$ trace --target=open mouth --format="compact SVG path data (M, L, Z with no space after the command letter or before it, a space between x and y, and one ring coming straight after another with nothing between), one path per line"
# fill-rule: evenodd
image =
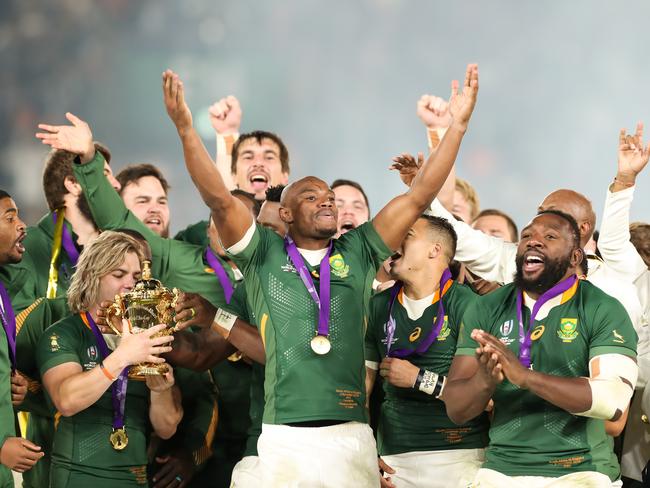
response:
M534 273L544 268L545 260L544 256L540 254L527 253L524 255L523 266L523 271L527 273Z
M335 220L335 218L334 213L330 210L325 210L316 213L315 217L318 219Z
M25 239L26 235L27 234L21 234L21 236L17 239L15 244L14 246L19 253L21 254L25 252L25 248L23 244L23 240Z
M264 173L254 173L250 175L249 180L251 186L256 192L261 191L266 189L269 183L269 177Z
M346 221L342 222L341 226L341 230L344 232L347 232L355 228L356 228L356 226L354 222L347 220L349 221Z
M150 226L154 226L158 227L162 226L162 219L161 219L157 217L149 217L144 220L145 225Z

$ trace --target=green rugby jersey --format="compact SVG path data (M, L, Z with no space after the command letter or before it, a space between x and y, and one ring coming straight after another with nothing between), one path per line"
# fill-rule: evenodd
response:
M370 269L377 269L390 253L370 221L333 241L333 248L330 256L331 276L331 313L329 323L329 336L332 348L328 354L320 356L311 350L310 341L316 334L318 319L318 309L287 255L283 239L273 232L258 225L251 241L241 253L230 256L243 272L249 307L256 318L266 350L264 423L279 424L318 420L367 421L365 410L365 372L363 344L365 315L364 298L369 291L366 286L366 278ZM314 267L305 262L318 289L318 265Z
M97 151L93 160L86 164L73 164L74 174L86 195L96 226L102 230L112 230L124 228L135 230L144 236L151 248L153 276L170 288L177 288L186 292L198 293L218 308L225 304L224 292L214 272L207 264L204 258L205 248L177 240L161 237L150 229L127 208L121 198L103 174L104 157ZM234 283L234 272L226 262L217 255L217 258L223 265L232 283Z
M124 419L129 441L127 447L121 451L114 450L108 440L112 430L113 408L110 388L90 407L70 417L57 416L57 422L52 449L51 487L82 488L105 488L147 485L146 470L147 427L149 420L149 391L144 382L130 380L128 384ZM71 362L79 363L85 372L99 365L101 359L94 335L82 320L78 313L64 319L51 326L43 333L36 352L41 375L50 369L61 364Z
M3 327L0 324L0 449L7 438L16 436L14 414L11 398L11 366L7 336ZM0 487L5 488L14 487L13 480L11 471L5 465L0 465Z
M247 432L247 439L243 457L250 456L257 456L257 442L262 430L262 421L264 409L264 383L265 367L257 362L252 362L251 366L251 370L249 394L249 406L248 416L250 420L250 425ZM240 285L234 292L232 296L231 301L225 308L226 310L252 325L256 327L256 322L254 316L249 309L247 305L245 287Z
M53 220L53 213L49 212L40 219L36 226L30 226L27 230L27 235L23 243L26 249L22 259L19 263L0 266L0 277L7 285L7 289L12 299L12 303L16 314L28 307L41 297L46 296L48 285L49 272L55 229L55 224ZM74 269L71 261L63 246L61 246L58 261L58 274L56 296L65 298ZM64 224L68 230L74 243L77 244L77 236L74 232L69 222L65 219Z
M380 455L390 455L416 451L429 451L482 448L487 445L488 422L485 414L461 426L457 426L448 418L444 403L432 396L417 390L393 386L387 381L383 381L385 398L382 404L378 427L378 451ZM455 352L461 320L465 310L474 300L476 296L470 289L453 281L442 297L445 314L443 325L435 342L421 355L416 353L404 358L414 365L447 376ZM414 349L427 338L433 328L438 309L439 291L436 292L433 303L427 307L420 318L412 321L402 303L403 289L394 302L392 314L396 322L396 326L391 349ZM366 335L366 360L379 363L386 357L387 342L386 327L389 317L389 307L391 299L391 288L373 296L371 300L368 328Z
M490 441L484 466L510 476L536 476L557 477L580 471L598 471L616 480L620 468L611 453L611 448L602 420L573 415L526 390L520 389L505 380L497 388L493 396L495 406L490 431ZM587 281L578 280L574 286L542 307L532 333L531 369L552 375L567 377L589 377L589 359L599 355L611 353L636 357L637 336L627 313L618 301ZM487 295L478 298L465 314L456 355L474 355L477 343L469 337L474 328L483 329L498 338L517 355L519 351L519 329L516 306L517 288L511 283ZM527 330L531 312L528 307L523 307L524 326ZM549 310L547 317L543 316L543 310Z
M16 316L17 327L16 350L18 370L27 377L29 383L27 396L18 409L29 413L27 425L26 438L42 448L44 455L31 469L23 473L23 488L49 487L51 456L51 450L54 434L54 410L46 400L36 359L36 351L38 343L45 329L54 323L65 317L70 315L66 296L52 299L40 298Z

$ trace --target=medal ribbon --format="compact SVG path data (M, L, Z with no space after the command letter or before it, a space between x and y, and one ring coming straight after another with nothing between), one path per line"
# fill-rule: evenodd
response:
M14 310L13 310L10 297L3 283L0 281L0 297L2 301L4 311L0 314L0 318L7 337L7 341L9 346L9 353L12 372L16 371L16 322Z
M111 391L113 407L113 423L112 425L114 429L120 429L124 427L124 422L125 404L127 388L129 367L125 367L111 387ZM81 317L86 326L93 332L101 357L102 361L111 353L105 340L89 312L81 312Z
M402 283L398 282L392 287L391 294L391 299L389 307L389 317L386 330L387 338L387 357L394 357L403 358L409 356L414 353L421 354L427 351L439 335L444 323L445 312L443 302L443 297L453 280L449 269L445 269L442 274L439 286L439 295L438 304L435 321L429 335L414 349L410 349L404 348L391 351L391 347L396 327L396 322L392 314L393 306L399 292L402 288Z
M79 256L79 252L74 243L69 230L64 224L65 216L65 208L60 208L52 213L52 218L55 224L52 249L48 279L48 286L46 294L46 298L55 298L58 284L58 259L62 245L73 266L76 266Z
M234 290L234 288L223 265L214 253L211 248L207 247L205 253L205 260L214 271L219 281L224 293L227 305L229 304Z
M519 340L520 344L519 357L519 361L524 367L529 368L531 363L531 353L532 341L531 337L536 315L544 304L548 301L560 295L571 288L575 283L577 279L577 275L572 276L558 283L540 296L533 307L530 318L528 329L527 331L524 330L523 319L523 292L519 290L517 296L517 314L519 325Z
M285 238L285 248L290 259L297 271L307 290L318 307L319 311L318 331L318 335L327 337L329 333L330 301L330 266L329 259L332 249L333 241L330 242L324 257L321 260L319 273L320 275L319 293L316 292L315 286L308 269L295 243L291 237L287 235Z

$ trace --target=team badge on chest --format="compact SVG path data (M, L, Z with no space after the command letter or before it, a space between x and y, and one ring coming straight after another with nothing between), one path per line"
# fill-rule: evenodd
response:
M572 342L578 336L577 325L577 318L562 318L560 322L559 328L557 332L559 338L564 342Z
M439 341L445 341L446 339L449 335L451 331L448 324L448 317L449 316L445 315L443 324L439 334L437 337L438 342Z
M346 278L349 274L350 268L345 262L341 254L337 254L330 257L330 265L332 274L342 279Z

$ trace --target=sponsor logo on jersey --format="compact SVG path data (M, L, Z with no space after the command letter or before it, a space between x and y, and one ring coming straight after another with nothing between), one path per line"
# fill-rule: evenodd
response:
M543 325L538 325L533 331L531 334L531 340L535 341L541 338L545 330L545 326Z
M416 327L413 331L409 336L409 340L410 342L414 342L419 339L422 330L420 327Z
M624 338L620 333L619 334L615 328L612 332L614 336L613 342L614 342L622 344L626 343Z
M449 335L451 331L448 324L448 317L446 314L444 317L443 325L437 338L438 341L445 341L446 339Z
M512 343L516 339L509 337L514 328L514 320L507 320L500 326L499 331L502 337L501 336L500 340L503 344L508 345Z
M342 279L346 278L349 274L350 267L345 262L341 254L340 253L333 256L329 259L332 272L334 275Z
M577 330L578 318L562 318L560 322L559 328L557 332L559 338L564 342L572 342L579 335Z
M287 263L280 267L283 272L296 273L297 273L296 269L287 254Z
M98 357L98 351L96 346L93 345L87 348L87 355L91 361L96 361Z
M55 352L59 350L61 348L60 347L58 343L58 337L55 333L50 336L50 346L51 352Z

